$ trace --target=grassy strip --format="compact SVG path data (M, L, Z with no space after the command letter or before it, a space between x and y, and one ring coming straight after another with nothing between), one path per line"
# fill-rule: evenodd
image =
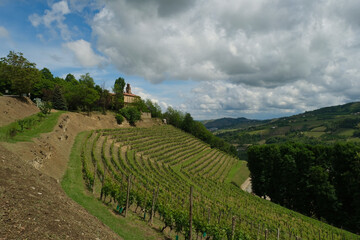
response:
M10 142L15 143L13 142L18 142L31 141L32 138L40 137L40 134L50 132L53 130L58 121L59 116L65 111L57 111L59 112L52 113L42 118L39 117L38 114L35 114L7 125L0 128L0 141ZM24 131L20 131L19 121L22 121L27 123L31 123L28 127L28 130L25 126L23 130ZM16 135L12 137L9 136L9 131L16 130Z
M112 213L110 208L105 205L99 200L88 194L83 183L81 162L80 155L81 147L87 135L87 132L81 132L76 138L71 152L67 170L61 182L62 187L68 196L86 209L90 213L96 217L120 236L125 239L133 240L142 239L156 239L148 235L145 236L144 233L149 227L135 215L129 214L128 218L118 217Z
M233 166L229 172L225 180L225 183L229 183L232 182L236 184L236 185L240 187L250 175L249 169L247 167L247 162L242 160L241 160Z

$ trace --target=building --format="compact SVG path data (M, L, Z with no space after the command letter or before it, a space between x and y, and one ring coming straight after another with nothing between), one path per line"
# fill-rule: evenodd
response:
M135 100L140 98L140 97L134 94L132 94L130 84L127 84L126 89L126 91L124 93L124 101L125 105L128 104L135 102Z

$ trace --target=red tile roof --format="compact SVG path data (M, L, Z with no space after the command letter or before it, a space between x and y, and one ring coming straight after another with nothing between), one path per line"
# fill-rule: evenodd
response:
M127 96L138 97L138 96L134 94L130 94L125 92L124 94L123 92L124 96Z

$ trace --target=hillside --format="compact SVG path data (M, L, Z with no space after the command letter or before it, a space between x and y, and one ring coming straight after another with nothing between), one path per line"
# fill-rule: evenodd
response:
M217 136L222 138L236 146L242 159L246 159L246 147L253 144L280 143L290 141L314 144L329 144L338 141L360 142L360 131L359 127L360 121L360 103L356 102L343 105L323 108L288 117L273 119L268 122L261 125L256 125L250 126L244 129L238 129L234 128L215 132Z
M39 136L23 143L21 134L17 136L19 140L8 142L0 141L0 239L7 239L122 239L95 217L67 196L59 183L65 173L71 149L76 135L81 131L102 128L130 127L128 123L124 123L120 126L116 123L113 114L104 115L93 113L90 117L84 114L68 112L57 116L48 134L40 129ZM0 131L12 122L36 114L39 110L32 102L17 98L0 96L0 109L8 112L8 114L0 114ZM152 239L159 239L159 235L151 230ZM158 123L142 122L138 125L153 125ZM144 227L134 231L148 231ZM27 135L31 130L26 130L23 134Z
M222 129L237 128L245 128L251 126L255 126L264 123L269 122L266 120L257 120L247 119L242 117L240 118L224 118L212 120L207 120L201 121L205 126L207 129L214 130Z
M33 102L28 98L22 98L5 96L1 96L0 99L0 104L1 108L0 113L0 126L3 126L8 124L14 121L21 119L39 112L39 110Z
M80 176L82 170L84 181L80 186L87 186L88 190L80 190L85 197L99 197L103 193L103 201L107 203L109 210L121 213L126 205L127 182L131 177L131 212L141 209L147 211L145 217L148 222L154 194L158 192L155 211L159 217L156 226L160 229L177 229L178 234L186 233L187 220L189 204L188 200L190 186L194 187L193 196L194 230L194 234L211 236L215 239L221 239L231 232L232 218L236 219L234 227L237 238L246 239L253 239L265 235L269 239L276 239L279 230L281 238L288 239L298 236L304 239L312 239L320 235L324 238L332 236L336 239L340 239L344 233L347 238L355 236L282 207L244 192L232 184L226 183L226 177L238 160L211 148L190 135L170 126L158 126L150 128L126 128L115 130L103 130L87 132L78 137L78 143L75 147L68 174L66 178L65 188L69 195L77 195L72 189L79 188L79 177L77 183L70 184L71 176ZM139 217L144 217L144 212L140 210ZM78 172L73 172L76 167Z
M9 142L0 142L0 204L1 208L0 217L0 236L9 239L23 238L32 239L141 239L174 239L177 234L183 239L188 227L189 189L193 186L194 238L198 236L210 236L214 239L224 239L231 234L232 219L234 219L234 232L237 239L250 239L259 238L276 239L278 233L282 239L289 239L297 236L303 239L312 239L316 237L339 239L341 238L356 239L354 235L304 216L242 191L239 187L246 178L248 173L244 163L218 150L213 149L193 136L171 126L162 125L157 121L140 122L136 128L125 123L117 126L113 115L92 114L88 116L80 113L60 112L54 114L57 118L48 132L37 132L31 141L23 142L20 135L31 131L27 130ZM125 218L126 194L129 176L131 182L129 196L130 205ZM155 213L152 225L148 224L155 192Z

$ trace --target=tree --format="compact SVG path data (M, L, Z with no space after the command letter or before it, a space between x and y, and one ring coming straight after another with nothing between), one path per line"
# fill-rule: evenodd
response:
M67 110L66 100L65 99L62 93L60 86L56 85L54 89L53 96L53 101L52 99L53 107L54 109L61 110Z
M149 99L147 99L145 103L151 114L152 118L161 118L162 116L161 108L160 107L156 102L154 103Z
M114 109L117 110L121 109L124 105L124 97L123 92L124 94L125 81L123 78L119 77L120 78L116 79L114 85L113 90L115 94L114 101Z
M166 117L167 123L168 123L178 128L181 128L181 125L184 118L184 114L180 111L176 110L171 107L168 107L167 111L164 114L165 119Z
M5 65L5 69L4 73L5 79L11 79L11 86L13 91L21 96L22 94L26 94L30 93L33 87L34 83L40 80L40 72L36 68L36 64L30 62L24 57L22 53L16 53L11 50L7 57L1 58L0 62Z
M134 102L131 105L135 107L141 112L149 112L149 110L145 102L145 101L140 98L136 98Z
M190 133L194 132L194 127L193 129L194 123L194 121L191 115L189 114L191 113L186 113L183 122L182 120L181 129L184 130L186 132Z
M95 83L93 79L90 75L89 73L84 74L86 75L81 75L79 80L80 84L84 84L89 88L93 88L95 87Z
M74 76L75 75L73 75L69 73L69 75L68 73L65 79L66 82L73 84L78 84L79 83Z
M11 89L11 78L10 78L6 75L7 65L3 62L0 61L0 92L5 92L6 90L10 91Z
M42 78L44 78L50 81L53 81L54 79L54 77L50 70L48 68L44 68L41 70L40 71L42 75Z
M106 89L104 83L102 87L98 87L100 88L98 91L98 92L100 96L98 103L99 107L102 109L102 113L105 114L106 114L106 109L108 109L111 104L112 100L112 98L110 92Z
M131 125L135 125L136 121L141 120L141 114L139 110L135 107L131 106L129 106L120 110L119 113L123 115L129 122Z

